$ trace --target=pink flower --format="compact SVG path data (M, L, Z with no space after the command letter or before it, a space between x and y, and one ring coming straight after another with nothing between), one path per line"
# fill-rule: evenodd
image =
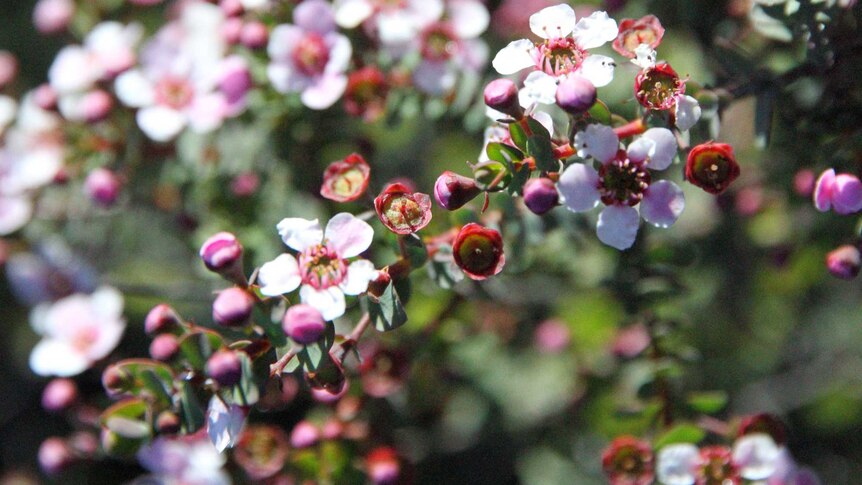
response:
M30 367L37 375L53 375L62 377L76 375L90 368L92 364L108 355L117 345L125 328L125 322L122 317L123 299L118 291L109 287L102 287L91 295L76 294L60 300L50 305L43 305L35 308L31 316L32 327L44 337L34 348L30 356Z
M496 54L492 64L500 74L507 75L529 68L533 69L524 82L522 96L543 104L555 104L556 85L562 78L572 74L576 74L590 81L597 87L605 86L611 82L615 65L613 59L603 55L592 54L587 50L599 47L616 38L618 34L617 23L601 10L577 21L573 9L565 3L542 9L530 17L530 27L533 33L545 40L537 44L527 39L514 40Z
M359 259L349 263L348 258L356 257L370 247L374 233L370 225L348 213L340 213L330 219L324 231L320 226L317 219L285 218L277 226L279 233L287 246L299 252L298 259L289 254L283 254L260 268L258 275L261 293L268 296L275 296L294 291L299 286L300 301L319 310L325 319L330 321L344 314L346 306L345 295L358 295L366 291L369 282L378 276L371 261Z
M392 50L396 53L406 45L414 41L420 31L435 21L441 18L444 8L443 0L408 0L396 2L389 0L336 0L334 4L335 20L338 25L344 28L351 29L363 24L367 31L380 41L383 46Z
M601 202L606 206L599 216L597 226L597 234L601 242L621 250L627 249L634 243L638 230L639 223L638 208L644 220L658 227L668 227L673 225L684 209L685 201L683 192L675 183L665 180L652 182L651 170L664 170L670 165L676 155L677 145L674 135L666 128L653 128L646 131L641 137L630 144L627 151L620 150L618 138L611 127L593 124L575 136L579 156L592 158L603 164L598 172L589 164L573 163L562 172L557 187L566 207L575 212L583 212L591 210Z
M702 114L702 110L697 100L693 97L685 94L685 80L680 78L667 62L656 63L656 52L646 44L641 44L635 50L636 58L631 61L643 69L636 77L634 90L636 98L641 105L650 110L672 110L674 123L679 130L686 131L696 124Z
M322 110L332 106L341 96L347 87L347 77L345 73L352 54L352 48L348 38L337 32L332 10L328 3L321 0L309 0L298 5L294 11L294 25L288 24L278 25L271 33L268 50L271 61L267 69L268 77L277 91L284 93L301 92L301 100L304 105L312 109Z
M821 212L825 212L832 208L839 214L845 215L859 212L862 208L862 183L859 178L851 174L842 173L836 175L834 169L828 169L821 174L816 183L813 195L815 208Z
M220 453L206 437L203 432L176 438L160 436L137 452L137 457L142 466L151 472L159 483L165 484L204 485L227 485L231 483L229 476L222 468L226 461L226 457Z

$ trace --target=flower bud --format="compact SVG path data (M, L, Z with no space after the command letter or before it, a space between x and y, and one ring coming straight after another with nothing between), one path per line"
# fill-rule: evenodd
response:
M38 462L41 469L46 475L55 475L68 468L75 460L74 454L66 442L61 437L50 437L41 443L38 452Z
M799 195L803 197L808 197L812 196L814 190L816 178L815 177L815 173L809 169L802 169L797 172L794 177L793 182L794 191Z
M243 26L240 35L240 43L250 49L258 49L266 46L268 41L269 35L266 25L258 21L250 21Z
M524 202L528 209L537 215L541 215L546 213L552 209L558 204L559 196L554 182L545 177L529 179L524 186L523 191Z
M844 215L855 213L862 209L862 183L855 175L844 173L836 175L833 169L828 169L822 173L816 182L813 195L815 207L819 210L824 212L832 208L838 213Z
M57 109L58 96L56 91L49 84L45 83L37 87L33 92L33 101L40 109L48 111Z
M249 476L255 483L263 481L279 472L285 464L289 450L288 438L280 428L272 425L247 425L240 438L232 454L236 462ZM269 483L280 483L278 482L265 482Z
M481 193L474 180L450 171L444 171L438 178L434 187L434 196L439 206L450 211L455 210L463 206Z
M232 179L230 186L231 191L235 197L250 197L256 193L260 185L260 178L255 172L245 172L240 174L239 174Z
M156 429L159 434L177 434L181 429L181 421L178 415L171 411L163 411L158 416L156 420Z
M119 196L122 184L120 180L115 173L105 168L97 168L89 173L84 184L85 190L88 195L95 203L104 207L108 207L114 204Z
M11 53L4 50L0 50L0 90L14 81L17 75L19 65L16 57Z
M253 81L247 61L239 56L231 56L224 59L219 67L220 71L218 77L218 87L220 92L224 94L227 103L226 110L227 116L235 116L241 113L246 107L246 96L248 92L253 86Z
M150 356L156 360L166 362L172 360L178 353L180 349L178 339L173 334L167 333L157 335L151 343L149 349Z
M349 155L343 160L332 162L325 171L320 193L324 198L338 202L346 202L356 200L366 191L370 176L370 167L361 155L354 153Z
M639 19L625 19L620 22L618 36L613 42L613 49L625 57L631 58L635 58L635 49L641 44L646 44L652 49L656 49L660 43L665 31L657 17L653 15L648 15Z
M236 384L240 381L242 374L242 366L240 358L236 352L229 350L220 350L211 355L206 364L206 371L207 375L215 380L221 387L230 387Z
M213 321L219 325L229 327L239 327L247 325L250 321L256 300L247 290L236 287L232 287L220 292L213 304Z
M417 193L410 194L407 186L401 183L394 183L387 186L383 191L374 201L375 209L380 220L386 227L397 234L405 235L413 233L425 227L432 219L430 198L427 194Z
M505 263L502 238L498 231L486 228L476 223L469 223L462 228L456 237L453 244L453 254L456 265L470 278L476 280L483 280L490 276L498 274L502 269Z
M41 402L42 406L46 411L53 412L60 412L66 410L76 402L78 398L78 389L76 384L73 380L64 378L52 379L45 388L42 395Z
M221 28L221 35L225 42L230 45L235 45L240 43L241 35L244 25L244 24L241 18L232 17L225 20Z
M376 485L391 485L397 482L401 472L400 465L396 451L390 447L382 446L374 449L369 452L365 459L368 477L371 482Z
M787 443L787 433L784 425L776 416L766 413L761 413L744 417L740 423L737 432L737 437L741 437L749 434L758 434L760 433L769 435L776 444L781 445Z
M172 308L166 304L159 304L152 308L145 318L145 332L150 335L170 330L180 325L181 319Z
M534 336L534 341L537 348L540 352L548 354L558 354L566 350L571 342L571 336L568 328L565 323L558 320L551 319L543 322L535 329Z
M33 13L33 21L36 28L41 34L56 34L65 31L71 21L74 14L75 6L71 0L39 0L36 4Z
M126 391L130 386L134 384L134 377L125 370L115 365L113 365L106 368L103 373L101 378L102 384L110 396L120 394Z
M590 81L578 75L569 75L564 78L557 87L556 92L556 102L559 107L570 114L576 115L581 114L589 110L595 103L597 99L597 91L594 84Z
M728 186L740 175L740 168L736 160L731 146L723 143L709 142L695 146L689 153L685 168L685 178L691 183L712 194L719 194L725 191Z
M315 445L320 440L320 431L311 422L303 420L296 424L291 432L290 439L291 446L298 449L305 448Z
M219 6L223 13L227 17L235 17L240 15L244 12L244 8L241 0L222 0L219 2Z
M343 435L344 429L344 424L339 421L338 419L333 417L327 420L323 425L321 432L321 437L325 440L334 440L338 439Z
M501 78L490 82L484 89L484 100L486 105L491 108L509 116L515 119L521 119L524 115L524 110L520 105L517 87L513 81L505 78Z
M326 323L321 314L317 309L309 305L303 304L299 304L289 307L282 321L282 327L286 335L296 342L305 345L315 342L320 339L326 329Z
M826 265L829 272L837 278L848 280L854 279L859 273L862 266L862 258L860 255L860 251L856 246L850 245L843 245L828 253L826 257Z
M654 457L650 445L631 436L618 436L602 454L602 463L604 471L611 483L644 485L653 483L654 475Z
M228 232L219 232L206 240L202 245L199 252L200 257L208 269L221 275L226 279L241 285L245 285L246 281L243 271L242 260L243 252L243 248L236 236Z
M81 111L84 121L90 123L94 123L105 120L110 114L114 104L113 99L108 93L102 90L95 90L84 95L81 104Z

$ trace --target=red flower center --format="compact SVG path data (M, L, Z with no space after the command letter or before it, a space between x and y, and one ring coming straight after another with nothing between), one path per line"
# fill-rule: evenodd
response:
M322 36L316 33L308 33L299 42L295 47L293 53L293 62L299 71L308 76L313 76L322 74L330 58L330 52Z
M299 264L301 277L304 284L310 285L316 289L325 289L340 284L346 276L347 272L347 263L337 255L335 250L324 244L320 244L309 248L302 252L299 256Z
M550 75L559 76L573 72L579 68L583 61L589 54L578 46L572 37L549 39L539 46L539 56L537 62L537 67Z
M602 165L599 171L599 191L602 202L606 205L624 205L633 206L638 204L643 199L644 193L651 181L651 176L643 164L634 162L629 159L624 151L620 151L616 158Z
M165 77L156 84L155 89L155 95L157 104L166 105L175 109L180 109L185 107L190 104L194 96L194 88L187 80L173 77Z

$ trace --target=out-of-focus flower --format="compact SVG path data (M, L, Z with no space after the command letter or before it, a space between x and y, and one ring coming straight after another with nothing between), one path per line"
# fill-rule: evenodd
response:
M226 58L219 65L219 75L218 88L225 97L226 107L226 116L231 117L237 116L245 110L247 102L247 94L253 86L253 82L248 64L244 58L234 55Z
M402 2L394 2L386 0L336 0L334 4L335 20L338 25L344 28L351 29L364 23L365 30L375 37L392 53L402 53L404 46L415 40L421 30L442 17L445 3L441 0L406 0Z
M563 352L571 344L571 333L565 323L556 319L551 319L543 321L535 330L533 337L535 344L539 351L550 354L555 354Z
M164 333L156 336L151 343L149 350L150 356L154 359L160 361L167 362L173 359L178 353L180 349L179 341L175 335L168 333Z
M243 25L243 27L240 33L240 42L246 47L250 49L258 49L266 46L269 36L267 28L265 24L259 21L249 21Z
M365 464L369 480L376 485L389 485L397 483L399 477L401 473L401 468L397 453L392 447L381 446L371 450L365 458Z
M699 450L695 445L688 443L676 443L667 445L660 449L657 456L656 471L656 476L659 481L666 485L694 485L695 481L695 471L699 458Z
M476 280L483 280L501 272L505 262L502 237L498 231L484 227L475 223L470 223L461 228L453 243L453 255L455 263L469 278Z
M736 464L732 460L732 453L730 449L724 446L709 446L701 449L696 468L696 485L739 485L741 480L739 474Z
M210 399L206 414L206 431L212 444L219 453L226 449L234 447L239 439L245 424L248 411L235 404L230 404L228 408L225 403L218 396L214 396Z
M570 74L575 74L587 79L597 87L605 86L611 82L615 65L613 59L604 55L592 54L587 50L599 47L617 37L618 31L616 22L608 16L606 12L598 11L578 21L573 9L565 3L540 10L530 17L530 28L534 34L545 40L538 45L527 39L513 41L497 53L492 63L497 72L504 75L513 74L527 68L533 69L526 78L521 95L534 102L552 105L555 101L557 83Z
M354 152L343 159L331 163L324 172L323 181L320 191L321 196L337 202L346 202L355 200L362 196L367 188L370 176L370 167L362 156Z
M151 472L159 484L168 485L229 485L231 481L229 476L223 469L226 459L202 433L175 438L161 436L156 438L153 442L143 447L136 455L141 465ZM145 480L138 480L141 485L149 482Z
M35 331L44 337L34 348L29 359L31 369L38 375L72 376L80 373L89 368L92 364L108 355L116 347L125 328L125 322L122 317L123 299L118 291L109 287L101 287L91 295L75 294L49 305L41 305L35 308L31 315L31 323Z
M611 485L651 485L654 480L654 459L651 446L647 443L628 435L615 438L602 455L603 470L610 480Z
M855 175L844 173L836 175L834 169L828 169L819 176L816 182L813 194L815 208L824 213L831 208L838 214L846 215L862 211L862 183Z
M18 62L16 57L11 53L4 50L0 50L0 89L1 89L12 83L15 79L18 73Z
M359 370L363 389L367 395L380 398L388 396L400 389L407 377L409 370L409 360L403 352L386 348L379 344L372 344L360 350L363 357Z
M349 263L348 258L356 257L369 247L373 238L373 230L370 225L348 213L340 213L331 218L324 231L320 226L317 219L286 218L277 225L278 231L287 246L299 252L299 259L289 254L283 254L260 268L258 275L261 293L268 296L275 296L290 292L299 287L300 300L318 309L326 320L330 321L344 314L346 306L345 295L358 295L366 291L369 282L378 275L371 261L359 259Z
M233 453L234 458L252 480L259 481L273 476L284 467L288 453L288 439L284 432L278 427L270 425L249 425L242 433Z
M353 71L348 75L348 80L344 98L344 106L348 114L361 117L368 122L376 121L385 113L387 98L390 86L385 74L375 66L366 66L360 69Z
M111 170L104 168L97 168L89 173L85 181L84 186L86 193L92 201L101 206L108 207L114 204L119 196L122 187L122 183L117 175Z
M739 468L740 476L745 479L754 481L768 479L775 471L782 451L768 434L754 433L744 435L738 438L733 445L733 461Z
M47 34L56 34L65 31L74 16L75 6L73 0L39 0L34 7L33 16L33 22L36 28L40 33Z
M67 409L77 401L78 397L78 390L77 386L73 380L65 378L52 379L48 384L43 391L41 402L43 408L50 412L60 412Z
M828 253L826 257L826 266L830 274L838 278L849 280L854 279L859 273L861 267L862 269L862 257L858 248L852 245L842 245Z
M431 219L431 200L427 194L417 193L411 193L408 187L400 183L394 183L387 186L373 202L379 219L386 227L397 234L405 235L416 232L427 226Z
M272 31L268 47L268 53L271 61L267 69L268 77L276 90L283 93L300 93L302 103L309 108L319 110L328 108L340 98L347 86L347 77L345 73L352 54L352 48L349 40L337 31L331 5L321 0L309 0L297 5L293 15L294 25L286 24L279 25Z
M564 170L557 185L564 205L573 212L583 212L591 210L601 202L606 206L598 218L597 229L598 238L605 244L621 250L629 248L635 241L640 219L636 205L640 210L640 216L657 227L668 227L673 225L684 209L685 199L682 190L673 182L664 180L653 182L650 170L664 170L670 165L676 155L677 145L674 135L666 128L653 128L646 131L641 137L630 144L627 151L619 150L619 138L610 127L594 124L575 135L579 157L592 157L603 165L598 172L588 164L574 163Z
M740 174L740 169L731 146L723 143L709 142L695 146L688 154L685 169L685 176L686 180L712 194L719 194L725 191L729 186Z
M49 475L55 475L66 469L75 462L75 457L73 451L67 442L63 439L59 437L50 437L41 443L38 451L37 458L39 465L43 472Z
M625 19L620 22L618 36L613 42L613 46L614 50L625 57L634 58L636 54L635 50L642 44L646 45L651 49L656 49L662 40L665 30L656 16L652 15L647 15L639 19Z
M292 430L290 436L290 444L295 448L306 448L314 445L320 440L320 430L315 425L308 421L304 420L297 423Z
M23 304L33 306L43 302L54 301L77 292L82 293L89 293L95 290L98 284L96 271L83 260L74 254L60 238L48 238L36 245L34 252L16 252L8 258L6 266L6 277L14 296Z

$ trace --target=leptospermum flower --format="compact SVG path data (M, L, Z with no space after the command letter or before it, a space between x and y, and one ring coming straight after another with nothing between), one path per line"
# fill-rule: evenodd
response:
M453 243L453 257L456 264L467 276L474 280L483 280L501 272L505 262L502 237L498 231L484 227L475 223L468 223L460 230Z
M633 58L636 56L636 50L641 44L645 44L651 49L656 49L662 40L665 30L656 16L652 15L647 15L639 19L625 19L619 23L619 32L617 37L613 42L613 47L615 51L626 57Z
M695 98L685 94L685 86L686 80L680 78L668 63L664 62L656 63L656 53L647 44L640 44L635 51L637 57L632 61L643 69L636 77L634 87L635 95L639 103L647 109L662 111L672 111L674 123L679 130L686 131L696 124L702 115L702 110Z
M740 168L735 158L732 146L723 143L709 142L695 146L688 154L685 169L685 176L686 180L712 194L719 194L725 191L728 186L740 175Z
M441 0L409 0L394 2L387 0L336 0L334 4L335 20L338 25L344 28L351 29L363 24L367 32L380 41L383 46L393 54L403 54L404 47L414 40L422 29L439 19L443 13L445 3Z
M229 485L231 481L229 476L223 469L226 459L201 432L176 438L160 436L140 449L137 454L137 458L142 466L152 473L151 477L161 484L208 485ZM133 483L149 483L143 479Z
M770 435L763 433L754 433L741 436L734 442L732 455L734 463L739 467L740 476L745 479L754 481L768 479L776 470L781 454L781 450Z
M38 375L71 376L76 375L88 369L97 361L107 356L117 345L125 328L125 322L122 317L123 299L118 291L110 287L100 287L92 295L76 294L62 299L52 304L46 304L36 307L31 315L31 323L35 331L44 337L36 346L31 353L29 361L31 369Z
M322 197L338 202L347 202L355 200L362 196L367 188L370 176L370 167L363 157L357 153L352 153L343 159L331 163L324 172L323 181L320 191Z
M836 213L844 215L851 214L862 210L862 182L854 175L845 173L837 174L830 168L823 172L819 177L816 183L813 195L815 208L819 211L825 212L832 208Z
M576 134L575 139L579 156L592 158L602 164L598 172L588 164L574 163L563 170L557 185L564 205L573 212L583 212L591 210L601 202L606 206L598 217L597 236L605 244L621 250L627 249L634 243L638 230L640 216L657 227L668 227L673 225L684 209L685 201L683 192L675 183L665 180L653 182L651 171L665 170L672 163L677 151L676 139L669 129L661 128L650 128L639 138L630 144L627 151L620 150L618 137L611 127L592 123L583 131Z
M337 32L332 8L327 2L320 0L309 0L298 5L293 14L294 25L286 24L278 25L272 32L268 46L268 53L271 61L267 69L268 76L275 89L282 93L300 93L302 103L309 108L320 110L328 108L336 102L344 92L347 85L346 71L352 54L352 48L348 38Z
M650 444L630 436L618 436L602 454L602 466L612 485L651 485L654 480L654 457Z
M738 468L732 460L732 451L728 448L724 446L709 446L701 449L696 469L696 485L738 485L742 482L739 473Z
M587 79L597 87L605 86L612 81L615 64L612 58L602 55L592 54L587 50L599 47L616 38L618 34L617 23L601 10L577 21L573 9L565 3L540 10L530 17L530 27L533 33L545 40L537 45L527 39L513 41L496 54L492 64L499 73L505 75L514 74L529 67L534 69L525 80L522 96L538 103L551 104L555 103L556 85L563 77L574 74Z
M387 186L373 202L379 219L386 227L397 234L405 235L416 232L427 226L431 219L431 199L427 194L417 193L412 193L408 187L401 183L394 183Z
M346 308L345 295L358 295L367 291L368 283L378 275L372 263L366 259L348 260L357 256L369 248L373 238L373 229L369 224L348 213L338 213L328 222L325 230L320 227L317 219L285 218L277 225L278 231L287 246L299 252L298 259L289 254L283 254L259 268L258 279L261 293L268 296L276 296L291 292L298 288L301 301L317 309L326 320L332 320L344 314Z

